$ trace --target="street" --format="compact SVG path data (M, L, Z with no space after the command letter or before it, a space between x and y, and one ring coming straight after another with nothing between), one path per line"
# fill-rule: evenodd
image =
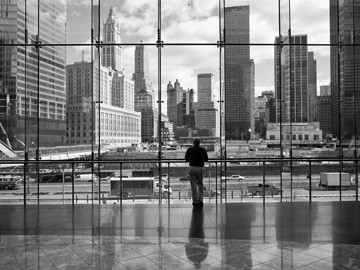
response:
M248 177L243 181L232 180L226 182L226 190L224 183L221 195L220 179L217 179L217 189L216 187L216 178L204 178L204 185L207 189L217 191L220 195L217 197L225 199L225 191L227 201L242 202L247 202L262 201L262 196L252 196L252 194L248 194L248 186L255 186L264 182L262 177L257 176L255 177ZM41 201L59 202L72 200L72 183L67 182L63 185L62 183L40 183L39 188L39 196ZM293 201L309 201L309 180L304 176L293 176L292 193L290 187L290 179L283 178L283 201L291 201L291 196ZM318 187L319 177L315 175L312 178L312 185L311 195L313 201L339 201L340 190L328 190ZM173 191L170 198L173 202L178 201L189 200L188 191L190 188L190 182L182 182L177 179L170 179L170 185ZM91 202L92 182L75 182L74 189L74 197L79 203ZM0 190L0 203L15 203L23 200L24 188L22 183L19 190ZM26 193L29 200L37 200L38 196L37 183L33 182L27 185ZM110 181L100 181L101 198L109 199ZM355 200L355 190L341 190L342 200ZM266 176L266 184L270 184L280 188L280 177L272 176ZM280 195L272 195L265 196L266 201L280 201ZM98 199L99 182L94 182L93 188L94 190L94 198ZM127 200L141 201L140 199L131 197ZM215 198L207 198L203 199L214 201Z

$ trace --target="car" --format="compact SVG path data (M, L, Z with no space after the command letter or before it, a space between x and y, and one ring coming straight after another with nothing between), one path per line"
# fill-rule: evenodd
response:
M265 189L265 196L281 195L282 191L282 190L270 184L265 184L263 187L263 184L257 184L259 185L250 186L246 187L248 188L248 194L252 196L261 196L263 195L264 187Z
M210 195L210 198L217 196L221 195L219 194L221 193L214 191L216 190L210 189L210 192L209 189L207 187L203 186L203 197L209 197ZM188 196L191 197L192 197L192 192L191 187L188 191Z
M222 177L222 180L234 180L241 181L245 180L245 177L244 177L240 175L232 175L229 177Z
M190 181L189 176L183 176L179 178L179 181L189 181L189 179Z

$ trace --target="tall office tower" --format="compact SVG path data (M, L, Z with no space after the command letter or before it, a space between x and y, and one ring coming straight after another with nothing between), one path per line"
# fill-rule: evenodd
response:
M27 135L27 144L37 144L39 134L39 146L52 146L64 144L66 132L65 117L66 93L65 89L66 73L66 55L64 46L44 46L39 49L40 61L38 62L38 54L35 46L30 46L26 48L22 46L0 46L0 101L0 120L10 138L13 148L23 149L25 141L25 131ZM65 1L48 0L40 2L40 10L46 10L46 16L37 16L38 1L13 0L11 1L0 1L0 44L25 44L25 34L27 30L28 43L33 45L37 40L45 44L66 44L66 6ZM25 25L25 5L27 5L27 21ZM27 130L23 129L26 115ZM40 77L38 80L38 63ZM37 129L38 125L40 131L38 135ZM38 27L38 17L40 21ZM27 100L24 99L27 94ZM38 112L38 103L40 107ZM39 115L39 124L37 120Z
M189 90L183 92L183 98L180 104L178 114L178 122L179 126L187 126L193 128L195 127L194 112L194 90L192 89L187 89Z
M276 105L272 107L273 111L274 114L275 112L275 122L277 123L284 122L285 118L284 117L285 114L284 105L281 100L284 100L285 94L284 90L285 90L284 84L285 86L284 65L284 60L282 54L282 50L279 46L275 46L274 49L274 60L275 58L274 65L274 71L275 79L274 77L275 87L275 96L273 101L271 105ZM275 43L273 44L279 44L285 40L287 38L286 37L281 39L283 40L281 41L280 37L275 37Z
M320 123L320 128L325 136L331 134L331 113L329 113L331 110L331 95L326 93L324 95L324 93L317 97L316 112L317 110L316 121Z
M331 89L330 85L324 85L320 86L320 96L331 96Z
M355 122L357 133L359 135L360 127L360 93L360 81L357 77L360 71L360 46L342 46L339 52L338 46L331 46L330 50L331 96L332 133L334 137L339 137L347 139L351 139L355 132ZM351 45L352 44L359 44L360 40L360 32L354 29L360 29L360 2L347 0L342 1L330 0L330 41L333 45L338 44L339 40L345 44ZM355 111L357 120L355 121Z
M250 117L251 115L249 134L250 132L250 139L252 139L251 133L252 135L255 130L255 120L254 116L255 110L255 64L253 59L250 59L250 63L249 61L250 67Z
M149 63L149 56L148 47L143 45L137 45L135 49L135 72L133 73L133 77L135 90L135 94L142 90L148 91L150 93L154 96L155 95L154 91L152 87L152 83L150 78ZM155 101L153 105L154 107L155 103Z
M150 78L149 63L149 58L148 47L143 45L137 45L135 49L135 71L133 74L134 87L135 99L135 110L141 113L141 133L142 141L150 141L157 137L157 126L154 119L158 117L157 115L158 111L155 104L155 93L152 87L152 83Z
M284 42L285 44L282 55L282 61L284 61L284 67L281 72L284 72L284 95L282 98L284 106L285 122L307 122L309 121L308 86L308 58L307 35L295 35L291 36L291 46L285 46L290 43L288 37ZM291 49L291 59L289 56Z
M249 139L249 130L251 123L251 104L250 69L250 45L226 46L226 43L233 43L249 44L250 40L249 35L249 29L250 25L249 16L249 5L243 6L225 7L225 61L224 65L225 71L224 78L225 76L225 137L228 139Z
M308 116L309 122L315 122L316 114L316 108L317 88L317 64L315 59L314 58L314 52L308 52Z
M122 49L120 45L112 45L110 46L103 46L102 51L102 65L106 67L110 67L117 71L122 71ZM113 9L111 6L107 20L103 23L103 42L109 44L118 44L121 42L120 33L120 24L116 21L114 17Z
M274 110L273 106L274 100L274 92L272 91L262 91L261 96L255 97L254 102L254 116L255 128L253 132L257 135L255 137L266 138L266 124L271 122L275 122L274 117L275 119L275 115L272 115Z
M266 138L266 117L268 113L268 108L267 104L268 102L267 96L262 96L254 97L254 112L253 119L254 117L255 126L253 131L256 136L262 138Z
M195 128L204 129L208 131L210 136L214 137L219 135L219 120L220 118L219 113L215 106L213 90L213 74L209 73L205 73L201 74L198 74L197 78L198 80L198 102L194 103Z
M174 128L178 126L182 126L182 120L178 119L178 116L182 110L183 93L186 91L180 85L180 83L177 78L173 86L170 80L167 86L167 114L169 118L169 121L174 123Z
M71 145L78 144L91 144L94 137L94 144L102 143L111 144L117 146L127 146L141 142L141 117L139 112L135 112L133 107L127 105L126 98L133 100L133 83L129 80L127 81L119 72L115 72L111 67L100 67L100 71L96 66L92 71L92 62L81 61L67 66L67 143ZM95 101L99 100L99 93L101 102L100 107L98 103L94 103L94 111L92 111L93 106L91 104L93 94ZM118 90L119 96L114 96L114 89ZM94 84L94 92L91 88L91 83L92 79ZM118 102L113 102L115 98Z

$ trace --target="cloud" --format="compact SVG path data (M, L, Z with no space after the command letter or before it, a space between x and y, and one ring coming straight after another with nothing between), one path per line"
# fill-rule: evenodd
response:
M216 43L219 39L218 24L219 24L217 16L204 19L193 19L193 20L178 22L180 23L174 22L170 23L163 31L163 38L164 42L172 42L195 43L207 43L205 42Z

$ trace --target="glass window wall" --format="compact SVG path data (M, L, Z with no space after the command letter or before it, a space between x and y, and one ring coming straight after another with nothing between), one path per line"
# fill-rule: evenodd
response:
M194 138L199 138L203 147L208 150L209 160L204 168L204 196L212 203L255 202L265 203L280 202L358 200L359 96L358 89L360 4L356 1L330 1L246 0L130 1L99 0L95 1L12 0L0 2L0 101L1 203L25 204L126 203L149 203L166 204L192 201L187 165L183 159Z

